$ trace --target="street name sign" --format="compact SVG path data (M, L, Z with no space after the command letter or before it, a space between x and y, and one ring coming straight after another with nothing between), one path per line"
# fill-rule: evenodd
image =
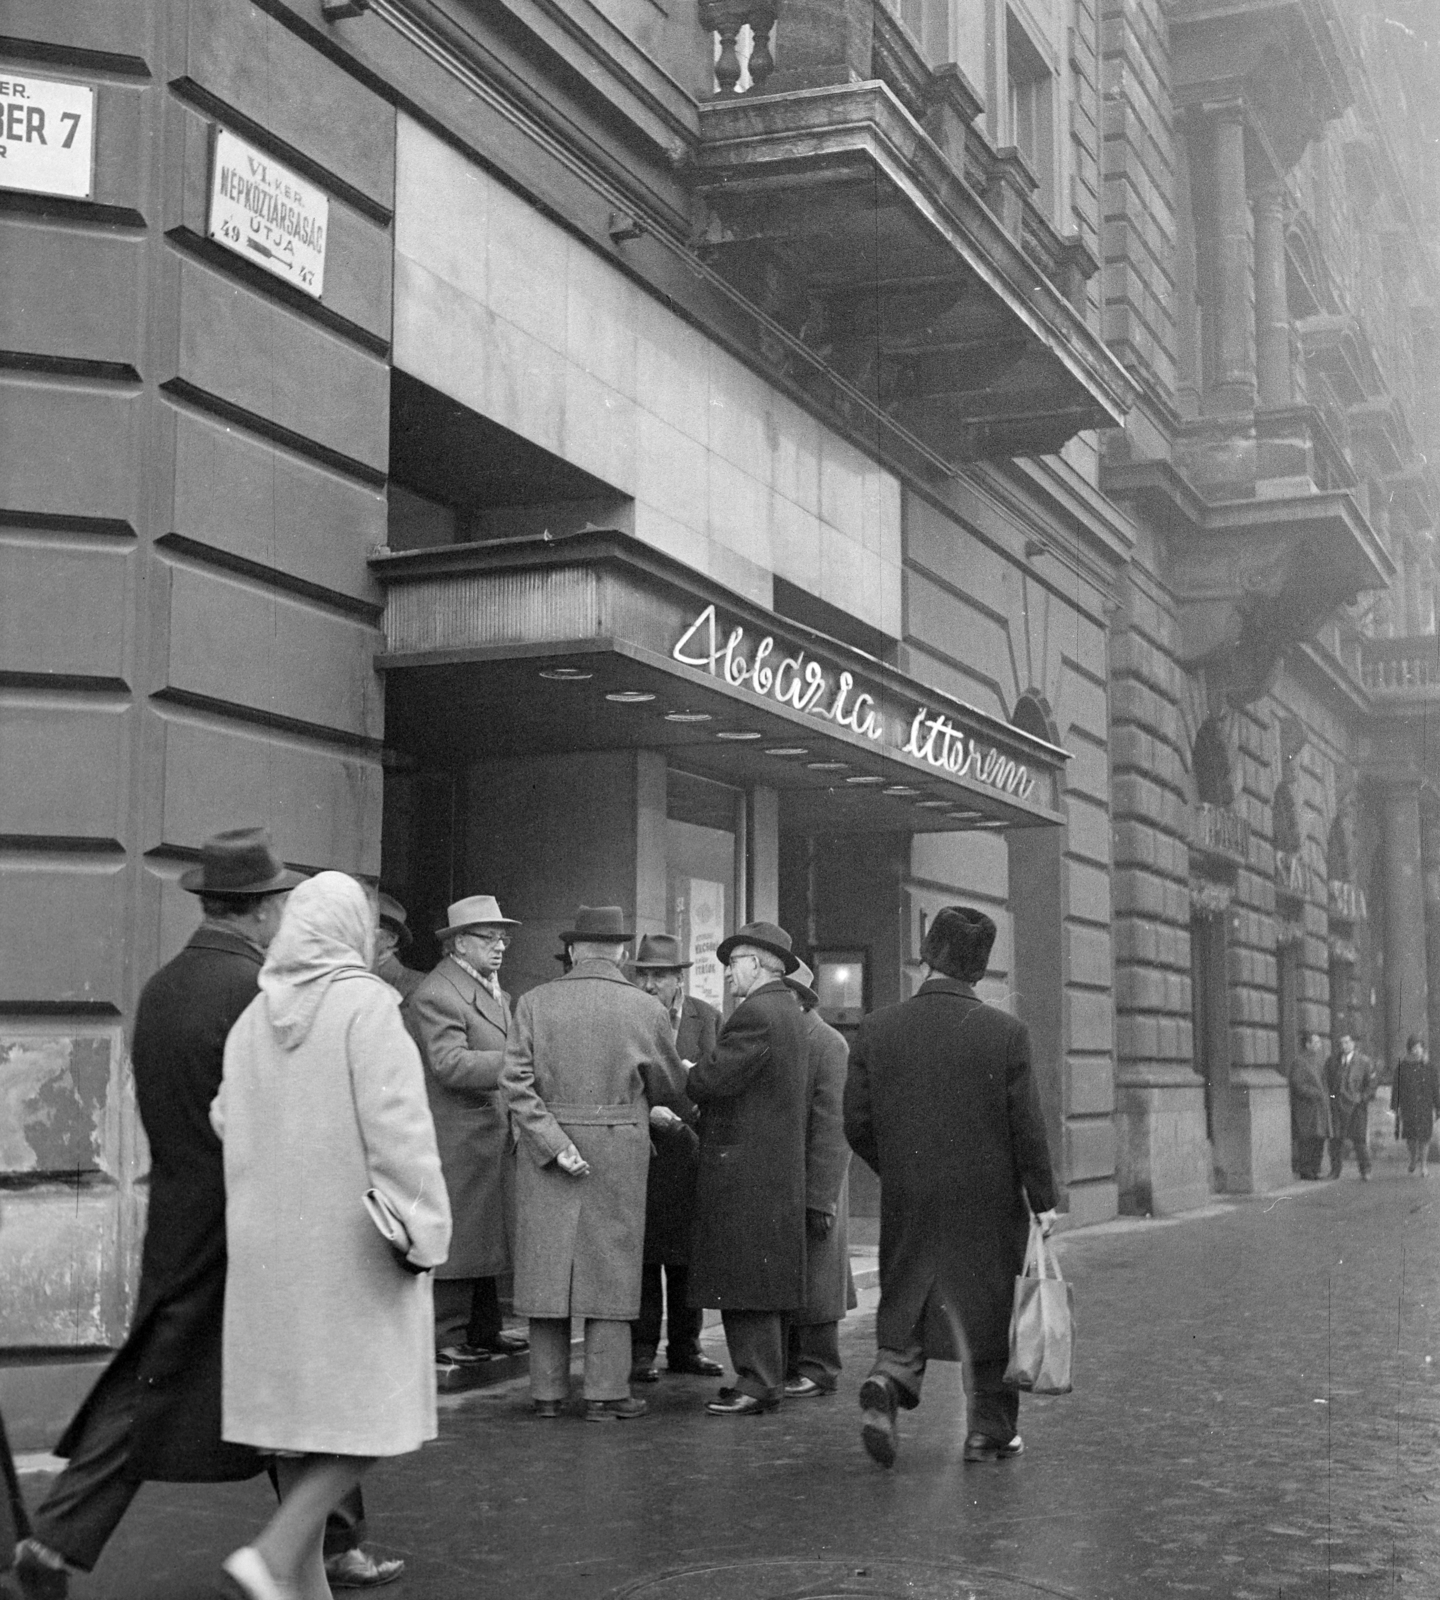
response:
M0 188L63 197L89 199L93 192L94 114L95 91L92 86L18 75L0 67Z
M209 238L317 299L322 296L328 227L328 195L227 130L218 129L215 140L207 231Z

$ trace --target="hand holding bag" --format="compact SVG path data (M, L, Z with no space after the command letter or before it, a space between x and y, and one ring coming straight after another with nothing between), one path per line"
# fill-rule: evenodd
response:
M372 1187L364 1192L363 1202L368 1215L394 1254L398 1264L408 1273L419 1276L429 1269L416 1265L407 1258L413 1245L410 1233L401 1215L386 1195Z
M1071 1372L1073 1348L1073 1288L1063 1279L1051 1250L1047 1247L1041 1223L1032 1215L1022 1275L1015 1280L1010 1335L1010 1359L1003 1380L1008 1386L1038 1394L1064 1394L1072 1391Z

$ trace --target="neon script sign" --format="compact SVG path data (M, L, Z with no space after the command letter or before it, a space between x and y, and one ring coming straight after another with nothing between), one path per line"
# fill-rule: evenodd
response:
M885 739L887 723L875 697L866 691L855 695L855 677L848 671L835 672L802 650L779 655L775 637L766 634L747 652L745 627L737 625L724 635L713 603L701 612L680 637L670 653L677 662L709 672L736 688L744 688L799 711L823 718L877 743ZM922 706L915 712L899 752L951 777L967 777L1024 801L1034 793L1036 778L1029 768L955 724L949 717Z
M734 688L749 687L753 692L833 722L871 740L880 741L884 735L884 720L872 695L863 692L851 700L855 685L854 675L844 670L833 678L822 663L800 651L771 662L777 648L774 636L764 635L750 658L742 652L745 628L735 625L722 645L714 604L702 611L672 649L672 659L721 677Z

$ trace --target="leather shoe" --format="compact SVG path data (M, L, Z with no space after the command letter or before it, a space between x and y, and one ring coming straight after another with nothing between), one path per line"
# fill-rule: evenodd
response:
M377 1558L358 1546L324 1559L324 1565L326 1576L332 1588L368 1589L383 1586L398 1580L404 1572L406 1562L398 1558Z
M491 1357L503 1357L527 1352L530 1347L528 1339L521 1335L501 1330L485 1347Z
M739 1392L732 1392L729 1397L706 1403L705 1409L708 1414L720 1416L754 1416L766 1413L775 1409L776 1402L772 1400L767 1401Z
M706 1377L721 1377L725 1370L722 1365L700 1354L678 1360L670 1359L667 1363L667 1369L670 1373L692 1375Z
M555 1418L560 1416L562 1411L562 1401L555 1399L538 1399L531 1402L532 1413L541 1418Z
M608 1422L638 1418L647 1414L649 1409L648 1401L633 1397L607 1401L586 1401L585 1417L588 1422Z
M785 1397L794 1399L818 1397L833 1394L834 1390L823 1386L811 1378L802 1375L788 1380L784 1386Z
M870 1458L886 1468L893 1466L898 1452L898 1431L896 1425L897 1394L893 1384L886 1376L868 1377L860 1389L859 1400L862 1411L862 1444Z
M652 1365L637 1365L630 1370L630 1379L631 1383L650 1384L656 1384L659 1380L658 1370Z
M1014 1435L1006 1444L979 1431L971 1433L966 1437L963 1450L963 1460L971 1463L1007 1460L1022 1454L1024 1449L1023 1440L1019 1434Z
M437 1353L437 1363L456 1365L477 1365L492 1360L492 1353L488 1348L463 1343L442 1348Z

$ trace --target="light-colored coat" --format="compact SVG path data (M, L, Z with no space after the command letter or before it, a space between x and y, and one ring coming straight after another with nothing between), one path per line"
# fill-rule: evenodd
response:
M507 1117L498 1085L511 1013L507 996L498 1000L448 955L417 987L404 1005L405 1020L421 1050L427 1092L453 1217L453 1240L450 1258L436 1276L445 1279L493 1278L507 1270L510 1260L509 1194L511 1161Z
M501 1077L518 1143L514 1307L519 1314L547 1319L571 1316L630 1321L638 1317L650 1141L647 1115L652 1104L684 1105L685 1070L677 1053L669 1015L657 999L632 986L611 962L589 958L562 977L526 993L516 1005ZM590 1166L590 1174L578 1179L565 1174L554 1159L572 1142Z
M401 1021L396 994L377 977L356 971L331 983L302 1042L286 1050L271 1025L263 994L244 1010L225 1043L223 1081L210 1115L223 1144L229 1262L224 1315L223 1434L229 1440L269 1449L376 1457L408 1452L436 1434L431 1281L404 1271L372 1222L362 1201L367 1189L377 1187L402 1210L413 1244L409 1259L421 1267L443 1262L450 1242L450 1218L418 1054Z

